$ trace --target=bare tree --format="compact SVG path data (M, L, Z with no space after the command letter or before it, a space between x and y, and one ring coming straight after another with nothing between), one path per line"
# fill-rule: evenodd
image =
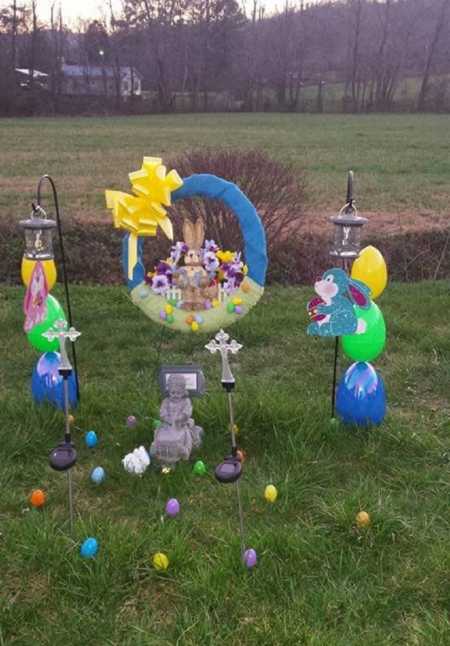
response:
M422 111L425 109L426 100L430 84L430 78L433 64L439 42L446 23L447 12L448 12L450 5L450 0L443 0L440 6L435 25L430 41L427 48L428 52L426 59L420 88L417 101L417 110Z

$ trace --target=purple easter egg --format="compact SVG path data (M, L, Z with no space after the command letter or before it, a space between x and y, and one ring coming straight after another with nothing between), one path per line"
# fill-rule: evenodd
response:
M137 420L135 416L133 415L131 415L127 417L126 424L128 428L133 428L136 426L137 422Z
M211 301L209 300L205 300L204 303L204 308L207 310L211 309L212 305Z
M235 313L239 315L242 314L242 307L240 305L236 305L235 308Z
M159 312L159 316L161 320L165 320L167 317L166 311L162 310Z
M244 563L246 567L250 569L256 566L257 562L257 554L255 550L251 548L245 551L244 556Z
M176 517L180 511L180 505L177 499L173 498L168 500L165 510L167 515L171 517Z

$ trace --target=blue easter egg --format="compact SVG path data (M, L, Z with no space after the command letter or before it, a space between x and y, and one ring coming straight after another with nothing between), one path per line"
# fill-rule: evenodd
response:
M199 314L196 314L195 316L195 320L198 324L202 324L204 321L203 317Z
M98 541L94 537L89 537L83 542L80 548L80 555L84 558L89 559L95 557L98 551L99 547Z
M85 442L88 448L94 448L98 443L98 439L96 434L95 431L88 431L85 435Z
M35 403L40 404L44 402L48 402L60 410L64 410L64 393L63 378L59 373L59 369L61 362L60 352L45 352L38 360L33 370L31 382L31 387L33 399ZM75 373L74 372L68 377L69 406L74 409L78 403L77 391Z
M338 386L336 397L336 410L344 423L361 426L380 425L386 414L386 396L384 382L370 363L366 362L358 362L351 365L345 373Z
M96 483L94 484L99 484L103 482L106 476L105 471L102 467L98 466L93 469L90 476L92 482Z

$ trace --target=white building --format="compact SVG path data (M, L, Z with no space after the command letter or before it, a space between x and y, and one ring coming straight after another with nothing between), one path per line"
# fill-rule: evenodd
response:
M118 68L106 65L97 66L87 65L71 65L63 63L61 68L62 80L62 93L68 95L78 96L82 95L87 96L109 96L114 97L117 93L117 84L120 83L120 94L122 97L141 96L142 92L142 76L134 67L120 67Z

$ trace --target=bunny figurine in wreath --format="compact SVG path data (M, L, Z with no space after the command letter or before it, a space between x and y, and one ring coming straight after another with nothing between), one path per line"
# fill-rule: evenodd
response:
M181 289L182 295L183 309L188 310L203 310L205 300L217 298L218 292L218 284L211 284L211 279L203 264L201 255L205 236L205 225L203 219L199 217L195 223L186 218L183 224L183 234L184 242L187 248L184 258L185 265L177 269L173 277L174 283L177 287Z
M317 296L308 303L307 309L312 322L308 325L307 334L317 336L338 336L364 333L366 329L366 322L356 316L354 304L363 309L368 309L371 303L370 290L365 284L360 281L350 278L343 269L333 268L325 272L320 280L316 282L314 286Z

